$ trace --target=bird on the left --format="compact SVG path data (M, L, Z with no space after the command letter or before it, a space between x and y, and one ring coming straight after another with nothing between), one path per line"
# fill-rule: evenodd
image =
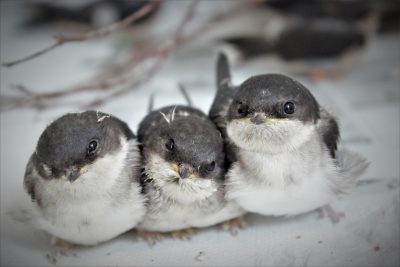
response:
M50 124L40 136L35 152L31 156L27 165L24 180L25 189L32 199L34 210L33 223L39 228L49 233L58 241L81 245L94 245L111 239L133 228L142 218L145 213L145 196L141 193L140 178L140 154L136 137L125 122L111 115L95 111L87 111L80 113L69 113L59 118Z

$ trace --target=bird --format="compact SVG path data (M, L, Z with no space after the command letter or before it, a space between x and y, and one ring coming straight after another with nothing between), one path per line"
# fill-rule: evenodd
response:
M300 60L327 59L340 56L346 52L364 46L366 41L365 33L355 26L348 22L333 18L316 18L310 19L293 18L286 20L281 30L273 37L268 37L260 35L254 36L249 35L241 36L229 36L224 38L223 41L236 47L241 53L244 59L250 59L260 56L274 53L286 61Z
M112 115L96 111L91 110L78 113L68 113L60 117L48 125L40 136L35 150L28 161L24 177L24 188L31 198L33 206L32 213L32 218L34 225L52 235L54 245L61 244L91 246L107 241L133 228L142 218L146 211L145 200L140 183L140 166L141 158L136 137L126 123Z
M274 10L282 14L289 15L295 15L304 18L333 18L340 19L345 21L354 22L358 21L366 17L373 8L373 3L361 0L344 0L330 1L308 0L287 0L283 1L277 0L268 0L260 3L261 7Z
M138 128L138 138L141 148L143 160L143 177L144 191L148 199L146 214L136 228L152 245L161 237L156 235L168 234L181 239L189 239L192 232L188 229L212 226L243 215L244 211L234 202L226 201L224 187L224 160L223 141L220 133L204 112L191 106L177 105L175 106L168 106L152 111L143 119Z
M252 27L225 34L218 39L222 49L230 55L234 64L255 64L266 60L271 63L272 68L281 68L288 73L305 76L314 80L333 79L339 77L356 64L374 32L376 20L372 14L356 23L334 16L299 16L291 14L280 14L266 10L260 11L259 15L249 18Z
M329 205L339 194L348 192L367 168L369 164L365 158L354 152L338 147L340 136L339 127L335 118L319 105L316 99L306 87L294 79L282 74L266 74L250 77L238 86L232 86L228 60L222 52L218 57L217 66L217 93L209 112L210 119L217 125L223 135L230 165L227 175L226 195L228 200L235 201L247 211L263 215L286 216L302 214Z

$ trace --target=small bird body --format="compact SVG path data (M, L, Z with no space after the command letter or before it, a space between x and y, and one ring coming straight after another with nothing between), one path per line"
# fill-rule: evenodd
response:
M340 56L350 51L362 48L365 44L366 40L366 34L361 31L358 27L348 22L331 18L308 19L293 18L291 19L286 19L284 25L280 26L282 28L273 38L264 36L261 34L254 36L234 36L223 38L224 42L232 45L237 48L244 59L251 59L260 56L274 53L286 61L301 60L313 60L335 58Z
M42 134L39 140L37 148L29 160L26 170L24 181L25 188L33 200L34 206L34 224L55 237L74 244L87 245L94 245L108 240L134 227L143 216L145 212L145 198L140 192L140 153L134 136L125 123L109 115L93 111L67 114L50 124Z
M137 227L136 229L157 232L170 232L190 228L199 228L211 226L239 216L243 215L243 211L235 204L226 201L221 193L222 188L217 189L217 191L204 199L193 202L182 203L167 197L160 192L160 189L153 185L147 186L147 195L151 202L146 215L142 222Z
M210 112L211 119L217 124L225 139L227 151L231 151L231 166L227 176L227 199L235 201L247 211L254 212L265 215L294 215L310 211L328 204L340 193L347 192L355 183L357 178L364 172L368 165L362 157L355 153L342 149L336 149L339 138L339 128L335 119L319 105L308 89L293 79L280 74L268 74L251 77L238 87L233 87L230 83L229 65L225 56L220 54L217 69L218 92Z
M236 200L245 210L267 215L293 215L309 211L320 207L330 202L334 198L336 190L335 191L333 181L338 170L335 170L333 160L326 149L320 146L320 141L315 131L308 141L303 144L299 151L290 151L276 154L272 154L249 151L239 151L237 156L239 160L234 164L228 174L230 181L228 189L228 197Z
M143 231L164 232L176 231L194 227L207 227L243 215L244 211L235 203L226 201L223 178L224 170L224 162L223 141L220 134L208 117L199 110L191 107L181 106L169 106L152 112L145 118L139 126L138 137L142 145L142 151L144 162L144 184L146 196L149 200L145 217L136 228Z

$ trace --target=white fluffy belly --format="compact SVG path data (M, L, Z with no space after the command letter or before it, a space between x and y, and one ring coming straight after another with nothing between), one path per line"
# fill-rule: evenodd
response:
M246 159L252 160L247 166L255 166L252 168L245 168L240 164L234 164L228 175L228 198L235 201L246 210L264 215L293 215L310 211L329 203L335 195L330 185L329 177L334 175L331 162L327 157L311 160L308 162L298 158L294 155L285 155L278 157L271 157L246 155Z
M309 190L302 188L294 188L280 189L264 187L258 187L248 186L242 190L233 191L230 195L230 197L235 199L241 207L250 212L258 213L264 215L273 215L277 216L284 215L294 215L310 211L329 203L333 196L330 192L321 188L314 188L316 189L309 188Z
M65 205L57 209L55 217L41 217L39 220L39 227L48 232L54 236L75 244L88 245L94 245L111 239L125 232L134 227L143 216L144 212L144 208L141 203L129 202L117 206L113 206L108 203L100 203L97 201L94 203L86 203L80 206L72 205Z

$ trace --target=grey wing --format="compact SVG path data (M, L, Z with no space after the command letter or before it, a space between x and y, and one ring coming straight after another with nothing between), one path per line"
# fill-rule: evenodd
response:
M228 61L225 54L221 53L218 57L217 64L217 70L216 68L217 76L216 82L217 88L217 92L209 112L209 116L211 120L215 123L217 127L221 132L222 136L225 141L225 148L227 159L227 163L229 168L230 163L236 161L235 156L235 146L230 142L226 132L226 118L229 107L234 97L237 88L231 85L231 79Z
M35 188L37 181L37 177L34 173L34 163L33 165L34 156L32 155L27 165L26 170L24 176L24 187L26 191L30 196L32 200L32 201L37 200L36 191L35 193Z
M318 130L321 136L323 141L327 147L333 159L334 158L336 157L337 145L338 142L340 137L339 127L337 122L334 117L325 110L321 108L320 109L320 122L318 128Z
M231 85L231 79L228 62L227 58L225 54L221 53L218 57L217 63L217 67L216 71L217 75L216 81L217 91L209 113L210 118L219 126L224 124L225 119L229 106L232 101L234 95L235 89Z

